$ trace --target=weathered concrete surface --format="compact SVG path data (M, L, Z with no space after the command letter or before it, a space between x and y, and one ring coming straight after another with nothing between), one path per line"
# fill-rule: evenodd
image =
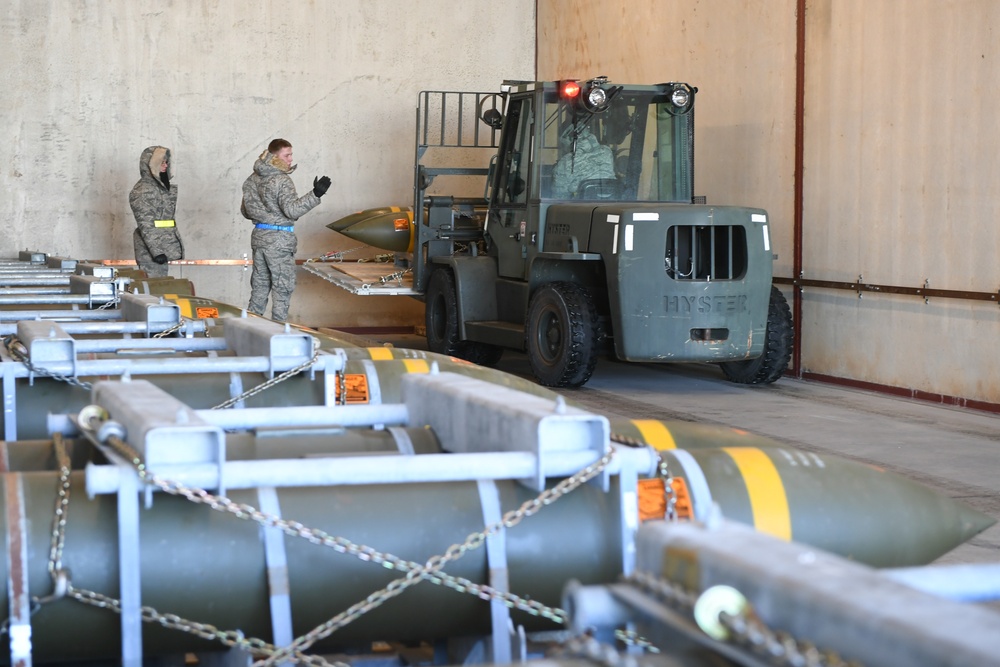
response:
M300 219L298 256L305 258L357 245L325 228L325 223L361 208L411 202L415 106L419 89L494 90L504 78L534 77L534 0L510 0L499 12L494 2L351 0L332 2L240 2L236 0L109 0L97 3L62 3L10 0L0 7L0 37L5 54L0 65L0 123L5 137L0 168L0 256L11 256L25 247L78 257L130 259L133 222L126 194L138 178L138 157L144 147L158 143L173 148L179 196L177 218L189 258L237 258L249 250L250 224L239 215L240 185L269 139L280 136L292 141L300 168L293 177L300 192L311 186L314 175L329 174L334 184L321 206ZM418 303L409 298L361 299L304 276L292 303L291 318L319 325L368 326L377 321L422 320ZM241 304L249 298L249 272L240 268L174 269L172 275L192 275L202 294Z

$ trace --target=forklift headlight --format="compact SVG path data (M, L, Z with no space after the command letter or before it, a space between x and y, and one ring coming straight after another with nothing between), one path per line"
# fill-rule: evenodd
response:
M595 87L590 89L587 96L588 103L591 108L596 109L602 108L607 102L607 94L605 90L601 88Z
M690 101L690 93L686 88L678 87L673 90L671 94L671 102L676 106L682 108L687 106Z
M693 107L695 94L698 89L685 83L675 82L661 84L664 88L664 92L667 96L669 100L669 104L662 105L662 111L672 115L680 115L687 114Z

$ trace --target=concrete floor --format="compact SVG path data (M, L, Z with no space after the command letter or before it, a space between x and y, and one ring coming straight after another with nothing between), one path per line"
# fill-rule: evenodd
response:
M803 450L832 454L876 465L926 485L949 497L957 498L1000 521L1000 417L990 414L924 403L825 384L785 378L769 386L748 387L727 382L717 368L700 365L636 365L602 360L591 380L583 387L565 392L573 400L598 413L634 418L676 419L736 427L784 442ZM1000 563L1000 524L996 525L938 560L943 563ZM526 359L510 354L499 368L523 376L528 370Z
M591 380L580 389L562 391L568 398L591 410L609 416L679 420L731 426L775 439L801 449L840 456L884 468L958 499L1000 521L1000 416L964 409L931 404L815 382L784 378L769 386L741 386L726 381L719 370L711 365L687 364L663 365L621 363L602 358ZM1000 523L940 558L937 563L1000 563ZM500 370L531 378L526 356L508 351L498 366ZM426 349L426 341L417 335L379 338L397 346Z

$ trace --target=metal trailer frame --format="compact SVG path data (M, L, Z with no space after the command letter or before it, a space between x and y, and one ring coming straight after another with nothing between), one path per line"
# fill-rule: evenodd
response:
M651 448L610 445L608 419L556 402L461 375L437 372L435 367L429 375L409 375L403 379L404 403L398 404L317 408L272 408L218 412L191 409L147 381L103 381L93 386L94 406L74 417L75 427L67 428L65 435L84 435L114 463L107 465L88 464L86 472L87 495L117 494L123 665L142 665L140 545L138 539L141 518L140 497L145 494L147 508L155 500L152 488L141 483L133 463L105 444L109 435L118 435L143 456L147 466L161 476L203 489L258 488L263 507L275 508L274 489L286 486L362 484L413 484L447 481L474 481L479 485L486 525L496 525L502 517L494 480L515 479L536 491L543 491L552 478L566 477L594 463L612 449L615 456L599 476L590 481L609 492L609 476L619 475L623 571L631 572L635 557L634 534L639 525L635 499L639 475L655 475L659 458ZM376 456L244 461L225 461L224 432L271 426L313 426L318 425L386 426L429 426L441 440L445 454ZM496 600L491 602L492 628L491 661L505 665L524 653L524 634L513 628L507 606ZM503 529L486 538L491 587L508 591ZM275 603L288 581L271 581L274 637L289 638L291 623L288 602ZM283 536L265 532L264 545L270 571L284 562ZM87 415L107 415L98 430L90 427Z
M107 443L114 437L127 443L157 475L205 490L256 488L260 510L281 517L276 491L280 487L475 481L486 526L497 526L502 516L496 481L512 479L537 492L613 453L609 463L588 483L618 494L622 573L628 583L599 587L568 586L565 600L572 631L593 630L597 639L609 640L623 626L656 641L680 635L745 665L764 664L761 656L743 644L711 639L685 608L718 583L736 585L765 624L865 660L870 667L907 655L926 664L981 664L995 653L1000 622L993 612L943 599L994 600L1000 593L1000 565L964 566L959 570L929 567L879 572L805 546L779 541L708 514L698 523L649 522L640 528L637 507L637 479L659 472L660 457L649 447L624 447L610 442L608 419L552 400L451 373L406 374L400 404L337 405L334 384L347 363L343 351L317 352L311 334L257 318L226 318L224 338L194 338L205 331L205 322L182 320L177 306L160 298L123 293L115 280L97 274L72 282L87 300L61 302L75 309L0 312L0 331L18 336L28 352L25 363L0 350L7 440L17 439L15 380L43 375L121 377L93 384L93 405L74 415L52 415L49 434L82 436L103 452L111 464L88 464L85 474L88 495L116 494L123 665L142 665L142 613L139 529L144 508L156 502L154 488L142 481L134 464ZM287 428L333 426L392 430L399 426L431 428L445 453L340 456L334 459L227 460L228 434L268 427ZM270 376L296 369L311 376L323 373L325 406L197 411L145 380L131 380L132 374L261 372ZM28 523L20 475L8 475L4 491L6 506L10 656L13 664L31 664L31 600L27 572ZM293 641L284 535L274 526L262 530L261 542L267 564L273 637L281 646ZM507 605L492 598L488 660L501 665L526 660L526 633L513 625ZM491 588L510 591L503 527L485 536ZM0 261L0 274L77 269L76 261L25 252L20 262ZM206 358L87 360L78 355L127 350L140 354L194 350L209 353ZM884 605L891 632L867 622L867 614ZM232 648L226 661L246 665L247 654ZM613 659L618 653L607 645L589 659ZM127 339L75 339L74 335L141 336ZM664 665L656 656L643 655L639 664ZM103 299L119 308L87 311ZM837 635L842 627L850 627L846 645ZM157 334L175 331L180 337L156 338ZM803 618L822 619L812 628ZM23 299L24 305L50 301ZM229 389L238 398L241 386Z
M997 599L1000 588L1000 565L963 565L959 573L946 565L879 571L814 548L777 539L715 515L707 523L655 522L644 523L637 534L638 554L635 572L622 583L605 586L568 585L563 605L578 636L588 630L606 641L613 637L615 628L627 626L658 647L685 639L746 666L794 664L795 652L801 658L810 648L835 652L842 660L871 667L909 665L972 667L995 663L1000 642L1000 617L994 610L955 600ZM653 655L643 660L646 665L662 664Z

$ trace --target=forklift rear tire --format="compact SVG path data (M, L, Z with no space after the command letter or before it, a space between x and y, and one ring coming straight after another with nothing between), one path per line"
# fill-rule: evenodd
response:
M590 294L582 285L566 282L555 282L540 287L532 297L529 306L526 330L526 350L532 373L541 384L554 387L579 387L587 382L595 369L598 357L598 344L600 340L600 330L597 311Z
M494 366L503 355L503 348L491 344L459 340L458 303L455 282L452 272L446 268L440 268L433 271L428 283L425 306L425 323L428 348L434 352L463 359L484 366Z
M776 287L772 286L769 305L767 328L764 349L760 357L743 361L721 363L720 366L727 379L735 383L750 384L766 384L775 382L786 371L792 353L793 335L790 310L783 294Z

